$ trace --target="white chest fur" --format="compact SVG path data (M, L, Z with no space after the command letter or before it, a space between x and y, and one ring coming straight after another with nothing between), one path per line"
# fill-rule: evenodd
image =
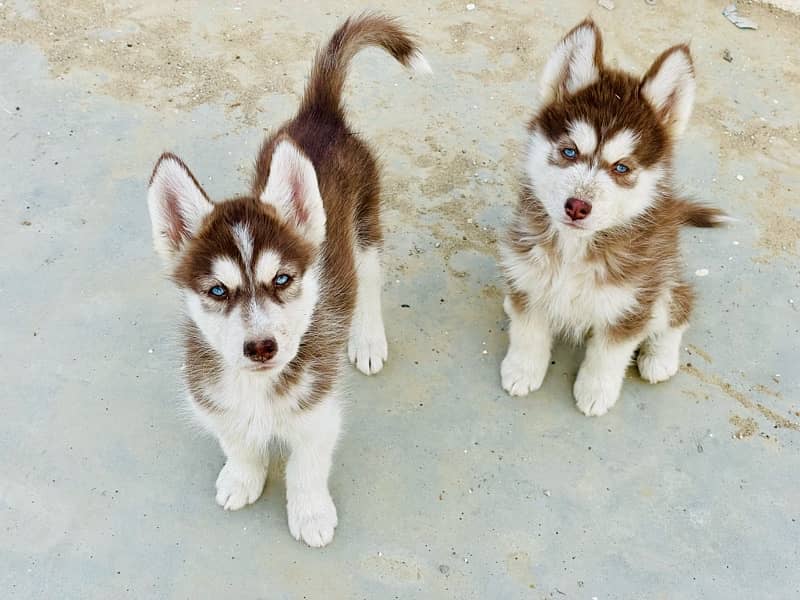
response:
M586 245L580 240L560 244L560 251L556 257L538 246L531 249L527 256L506 254L506 267L515 282L515 287L528 295L528 301L546 315L553 330L580 339L589 329L606 327L636 307L635 289L606 283L603 264L586 260Z
M230 371L224 374L220 382L206 393L219 410L211 412L195 407L195 414L201 424L219 437L234 439L257 452L265 451L271 439L275 438L285 440L292 438L297 421L303 416L299 408L301 400L307 395L313 382L310 374L304 374L298 383L283 394L276 393L273 381L262 374Z

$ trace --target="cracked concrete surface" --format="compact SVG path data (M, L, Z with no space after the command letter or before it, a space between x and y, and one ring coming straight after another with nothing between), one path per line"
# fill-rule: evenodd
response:
M800 370L800 212L796 200L800 184L800 18L774 8L740 1L739 11L760 24L757 31L739 31L721 16L722 3L617 2L610 12L587 0L572 3L458 2L372 2L369 7L398 15L420 38L436 73L433 78L412 77L378 51L366 51L356 59L346 92L353 122L379 150L385 166L386 319L391 361L374 379L350 372L348 423L330 482L341 516L336 538L325 550L309 550L288 536L281 473L274 473L259 503L232 514L215 505L212 488L223 459L214 441L195 434L180 411L178 359L173 342L177 301L151 248L144 188L154 161L165 148L181 155L215 199L243 190L261 137L295 110L316 46L362 4L342 1L197 3L1 0L0 10L0 127L3 180L0 192L2 385L0 411L0 593L5 598L599 598L791 598L800 594ZM700 298L676 378L652 387L631 372L618 405L603 419L586 419L574 409L570 389L582 351L560 344L542 391L513 400L500 389L498 367L507 343L495 246L515 198L515 177L539 69L560 35L590 12L601 24L610 61L641 72L663 47L689 39L696 58L699 97L689 131L679 148L678 177L687 190L734 213L739 223L723 231L686 231L686 274L695 281Z

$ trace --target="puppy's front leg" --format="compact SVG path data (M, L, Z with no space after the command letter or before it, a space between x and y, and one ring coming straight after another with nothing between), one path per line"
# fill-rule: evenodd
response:
M588 416L600 416L606 413L616 402L619 396L627 367L640 340L638 338L619 341L611 339L606 332L599 331L592 334L586 346L586 354L577 376L573 390L578 409Z
M336 396L329 396L319 404L298 414L287 439L291 453L286 466L287 507L289 529L294 538L303 541L313 547L324 547L332 540L338 521L336 508L328 491L328 480L333 454L340 431L341 421L341 410Z
M244 442L229 435L219 437L220 444L226 456L226 463L220 472L216 482L216 502L226 510L237 510L256 501L262 493L268 472L269 460L267 439L263 449L254 449L247 446Z
M505 298L504 309L510 319L509 330L509 349L501 365L501 379L503 388L512 396L521 396L540 388L549 366L552 341L551 329L545 315L536 308L527 305L525 294L513 293Z

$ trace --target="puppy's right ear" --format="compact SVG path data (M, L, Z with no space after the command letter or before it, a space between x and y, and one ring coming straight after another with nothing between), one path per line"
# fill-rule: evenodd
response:
M170 153L165 153L159 159L154 169L150 182L148 193L148 204L152 227L154 247L165 262L170 265L185 243L197 234L206 216L212 212L213 205L195 178L183 162L176 156Z
M597 81L602 67L602 38L599 30L591 19L586 19L567 34L556 47L547 61L540 80L540 96L543 106L566 95L573 94Z

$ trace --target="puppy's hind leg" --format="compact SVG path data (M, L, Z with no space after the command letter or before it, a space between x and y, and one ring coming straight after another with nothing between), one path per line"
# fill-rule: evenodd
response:
M642 378L653 384L666 381L678 372L679 366L680 345L683 333L687 325L676 327L671 327L651 334L641 345L637 360L638 369Z
M671 292L669 301L664 301L657 312L658 316L651 327L651 331L640 347L637 364L641 377L651 383L656 383L665 381L677 373L679 368L680 352L680 346L683 333L688 326L688 320L692 307L694 296L692 289L688 284L680 283Z
M349 337L348 350L349 360L363 373L369 375L379 372L388 356L388 347L385 334L381 304L382 281L379 249L377 245L372 245L365 248L359 248L356 252L357 288L357 300Z

